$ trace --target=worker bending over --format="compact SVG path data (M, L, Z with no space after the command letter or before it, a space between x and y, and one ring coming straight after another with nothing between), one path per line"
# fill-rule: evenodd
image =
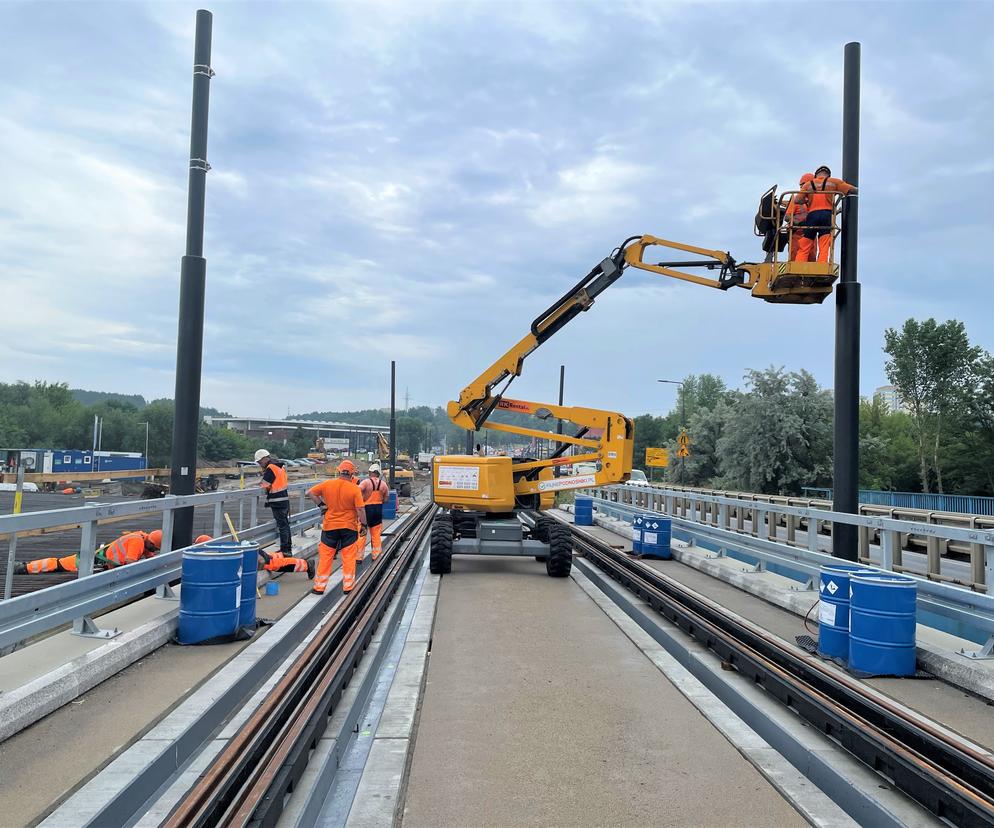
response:
M374 561L378 558L382 550L381 540L382 532L382 506L389 495L389 486L382 480L380 464L372 463L369 468L369 476L359 484L363 499L370 538L372 557ZM359 560L363 558L365 547L365 538L360 539L361 546Z
M279 534L281 556L290 557L292 553L292 535L289 519L289 506L288 477L283 463L271 457L267 450L260 449L255 452L255 460L263 471L260 485L266 492L266 506L270 508Z
M162 530L154 530L149 533L138 531L126 533L109 544L99 548L94 555L94 566L101 568L114 568L136 562L144 558L153 557L161 547L162 539ZM40 574L52 572L78 572L79 554L62 557L52 557L39 559L25 563L15 563L15 574Z
M336 553L342 552L343 593L351 592L355 584L356 553L360 536L364 548L367 520L362 495L354 480L355 466L350 460L344 460L338 465L338 478L324 481L308 490L308 497L317 505L323 507L324 514L319 549L319 559L313 592L319 594L324 593L333 568L333 563Z
M801 186L801 192L796 198L797 202L807 208L806 228L797 251L799 261L814 261L814 244L818 242L817 262L828 262L833 240L832 230L835 192L844 196L857 195L857 187L840 179L832 178L830 167L823 165L816 169L812 179Z

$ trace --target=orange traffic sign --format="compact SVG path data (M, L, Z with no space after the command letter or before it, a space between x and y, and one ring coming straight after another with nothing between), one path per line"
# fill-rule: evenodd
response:
M669 452L667 448L646 448L646 465L652 467L667 467L669 464Z

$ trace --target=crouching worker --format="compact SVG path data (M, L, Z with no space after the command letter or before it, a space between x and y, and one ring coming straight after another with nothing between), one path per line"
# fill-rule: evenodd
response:
M368 478L361 481L360 488L363 497L372 551L372 557L374 561L378 558L382 550L381 540L382 532L382 506L389 494L389 488L381 476L380 464L374 463L370 465ZM361 560L365 545L363 540L363 548L359 556Z
M314 564L312 560L284 555L280 552L270 552L260 549L259 554L260 559L263 563L263 569L270 572L295 572L302 573L306 572L308 579L313 579L315 575Z
M314 503L323 508L324 513L319 550L319 560L313 589L314 593L321 594L325 592L333 567L334 556L341 550L342 556L343 592L348 593L355 587L356 556L361 532L364 547L367 522L362 495L354 480L355 468L351 461L346 460L338 465L338 478L324 481L308 490L308 496Z
M95 552L94 563L97 568L114 568L136 562L141 559L154 556L162 546L162 530L155 530L150 533L139 531L127 533ZM15 564L15 574L39 574L51 572L78 572L79 555L44 558L26 563Z

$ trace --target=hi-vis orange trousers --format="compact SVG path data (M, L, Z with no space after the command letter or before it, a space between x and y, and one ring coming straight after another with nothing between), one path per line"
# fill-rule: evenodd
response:
M343 592L349 593L355 586L357 553L365 544L365 535L359 536L355 530L347 529L322 530L319 546L319 559L313 591L322 594L326 589L328 581L332 573L334 558L339 550L342 554Z

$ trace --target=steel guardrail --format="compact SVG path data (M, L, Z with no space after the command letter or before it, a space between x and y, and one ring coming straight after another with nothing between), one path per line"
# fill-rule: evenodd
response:
M214 541L232 540L231 535L221 532L223 507L226 502L251 500L251 526L239 532L239 539L269 542L278 536L274 521L257 524L258 490L234 490L186 496L168 496L153 500L114 504L91 504L86 506L0 516L0 535L16 536L17 532L60 525L70 522L83 525L77 578L0 602L0 652L30 637L44 633L71 621L76 634L109 639L113 635L99 629L92 619L92 614L157 588L163 588L180 577L183 550L170 550L174 511L179 508L214 505L215 511ZM162 516L163 549L154 557L94 574L95 528L100 519L147 514ZM304 493L311 483L296 483L288 487L300 496L301 507L291 519L292 531L302 531L320 521L320 509L302 509Z
M621 485L587 490L599 511L614 512L628 518L639 512L650 512L671 519L674 528L688 534L692 539L718 545L720 555L728 548L767 564L773 564L802 575L802 580L809 586L816 582L821 566L839 563L839 559L817 549L817 532L808 532L812 543L806 548L786 544L772 538L763 538L678 516L670 510L635 506L609 499L607 493L629 490L645 493L646 487ZM923 609L986 634L989 639L974 656L988 656L994 643L994 595L977 592L958 586L906 573L917 579L919 604ZM783 507L762 503L760 511L781 511L800 517L817 515L817 520L835 520L860 526L874 525L883 530L884 547L892 545L886 541L898 533L920 533L927 536L939 533L949 537L965 537L972 542L982 543L987 553L988 577L994 561L994 533L884 518L860 516L794 507ZM893 570L893 549L882 548L879 568ZM740 501L713 496L694 495L725 508ZM656 490L664 497L688 497L687 493L670 490Z

